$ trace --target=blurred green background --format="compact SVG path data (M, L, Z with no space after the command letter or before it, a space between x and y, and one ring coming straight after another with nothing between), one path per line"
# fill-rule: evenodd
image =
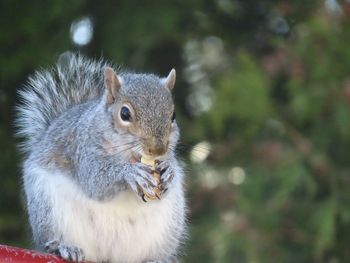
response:
M82 0L20 1L0 0L0 9L0 243L30 247L30 235L24 210L20 179L21 156L16 147L14 119L17 90L26 82L27 77L37 69L52 65L60 54L67 50L75 50L92 57L103 57L121 66L140 72L153 72L164 76L175 66L178 75L175 93L177 116L182 132L178 153L187 164L187 180L190 232L189 239L183 250L182 262L241 262L245 263L296 262L350 262L350 1L306 1L200 0L178 1L104 1Z

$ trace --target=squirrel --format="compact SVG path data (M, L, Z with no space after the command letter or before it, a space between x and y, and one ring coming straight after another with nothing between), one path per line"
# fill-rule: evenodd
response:
M36 249L57 255L68 261L80 262L86 260L97 262L156 262L163 263L178 262L179 249L186 236L186 210L183 181L184 174L182 165L175 156L175 148L179 138L179 128L176 122L172 91L174 87L176 75L173 68L165 79L152 74L140 74L117 70L107 62L89 59L79 54L65 52L58 60L55 66L50 69L38 71L30 78L24 88L18 92L22 102L17 107L17 117L18 135L24 138L20 147L24 155L23 168L23 183L28 215ZM142 156L147 156L156 160L155 168L139 161ZM152 201L145 199L145 195L154 196L157 183L162 194ZM152 175L155 171L159 172L161 179L158 183Z

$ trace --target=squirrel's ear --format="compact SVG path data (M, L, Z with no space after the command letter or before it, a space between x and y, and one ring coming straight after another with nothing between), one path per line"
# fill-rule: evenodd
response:
M173 68L168 75L167 78L166 78L163 80L165 87L169 89L170 91L174 88L175 84L176 76L176 72L174 68Z
M114 102L116 98L118 90L119 90L121 85L117 75L113 69L109 67L106 67L104 71L104 84L107 91L107 102L110 104Z

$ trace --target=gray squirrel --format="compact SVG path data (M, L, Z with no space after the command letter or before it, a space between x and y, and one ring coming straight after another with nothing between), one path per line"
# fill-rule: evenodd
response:
M36 72L29 80L25 88L19 92L22 102L18 107L18 134L25 138L21 146L25 157L23 165L23 181L27 207L34 242L38 250L54 253L67 260L77 262L88 260L96 262L160 262L164 263L177 262L179 248L186 235L185 204L183 185L183 169L177 159L174 151L179 137L179 130L175 117L174 105L171 92L175 84L175 69L164 79L151 74L140 74L116 71L107 62L91 60L79 54L64 53L53 68ZM161 174L162 194L158 200L145 202L144 194L154 195L154 188L157 183L152 174L155 170ZM139 162L141 154L158 159L155 168Z

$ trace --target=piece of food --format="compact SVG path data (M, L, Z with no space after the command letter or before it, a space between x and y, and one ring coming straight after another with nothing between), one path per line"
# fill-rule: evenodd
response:
M153 189L155 193L155 196L151 195L144 191L144 193L146 200L155 200L160 198L162 193L162 190L160 184L160 175L158 172L154 172L153 175L157 182L157 186ZM154 170L155 166L155 159L149 159L142 156L141 158L141 162L145 164L149 165L153 167Z

